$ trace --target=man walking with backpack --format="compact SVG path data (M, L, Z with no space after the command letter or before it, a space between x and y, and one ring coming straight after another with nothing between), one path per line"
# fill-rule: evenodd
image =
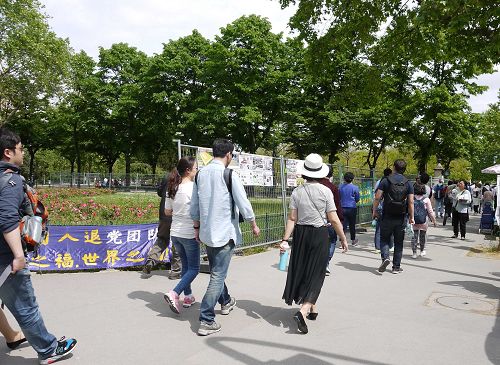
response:
M221 327L215 320L215 307L218 302L221 306L221 315L228 315L234 308L236 304L235 298L230 296L225 282L232 254L237 244L242 244L242 236L239 224L239 212L245 220L251 223L253 234L257 236L261 233L255 221L255 216L242 183L237 174L224 174L231 161L234 148L234 146L228 139L216 139L213 145L213 160L197 174L192 195L190 213L194 223L195 235L196 239L206 244L207 253L210 269L210 279L209 284L200 306L200 323L198 335L205 336L220 331ZM225 176L229 176L230 182L226 183Z
M394 238L394 250L392 272L397 275L402 272L401 264L404 238L407 216L410 224L414 224L414 206L413 208L414 196L413 185L403 175L406 169L406 161L399 159L394 162L394 173L387 178L382 180L377 189L373 205L373 218L377 217L377 209L382 196L384 201L382 216L380 223L381 245L381 253L382 263L378 269L380 273L384 272L390 263L389 254L389 243L392 234Z
M38 354L40 364L50 364L64 357L72 352L77 342L75 339L68 339L62 338L58 341L46 328L37 304L32 284L29 270L26 266L25 249L21 240L21 235L19 227L20 213L24 211L25 203L24 181L19 172L23 162L24 153L20 138L14 133L3 128L0 132L0 149L2 156L0 163L0 176L9 176L8 181L0 190L0 228L2 233L0 237L0 278L3 273L11 271L6 280L0 283L0 298L15 318L29 343Z

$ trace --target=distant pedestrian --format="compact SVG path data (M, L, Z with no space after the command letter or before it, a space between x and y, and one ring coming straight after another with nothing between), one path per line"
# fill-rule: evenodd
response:
M425 172L422 173L421 172L417 178L417 183L419 183L425 186L425 196L431 199L433 195L433 191L429 185L428 184L430 180L430 176Z
M330 181L333 174L332 168L330 165L329 168L328 175L324 178L320 180L320 183L325 186L331 190L334 198L334 202L337 209L336 211L340 221L343 222L343 215L341 205L340 193L338 187L334 183ZM338 237L332 225L328 223L328 229L330 245L329 256L326 271L326 276L330 275L331 272L329 264L335 252Z
M393 274L398 274L402 272L401 263L403 251L403 245L406 225L408 220L410 224L414 224L414 215L413 206L414 194L413 185L403 175L406 169L406 161L399 159L394 162L394 173L382 181L376 193L373 205L373 218L377 218L377 209L382 197L384 199L383 212L381 223L381 253L382 263L378 269L380 273L384 272L390 263L389 254L389 242L392 234L394 237L394 249L392 270Z
M439 178L438 182L433 188L435 204L436 214L436 219L438 215L442 218L444 213L444 199L445 187L443 183L444 182L443 178Z
M184 292L183 307L188 308L195 303L195 298L192 293L191 284L198 274L200 266L200 246L198 242L195 238L195 231L190 214L190 208L195 176L198 170L195 157L184 157L179 160L176 169L170 173L166 200L165 203L165 214L172 217L171 237L172 243L180 257L182 264L181 279L176 286L164 296L170 307L175 313L180 314L180 305L179 296Z
M456 183L452 180L449 180L446 189L445 189L443 202L445 207L445 211L443 219L443 226L445 226L448 218L452 217L453 209L453 191L456 187Z
M466 224L469 219L468 210L469 206L471 202L471 197L470 192L466 189L465 180L460 180L457 186L458 190L456 194L452 219L454 234L451 238L457 238L460 231L461 239L464 240L466 235Z
M479 213L479 209L481 204L482 194L481 184L480 183L476 183L474 188L472 190L472 203L474 214L478 214Z
M236 305L236 299L230 296L225 281L233 252L236 245L242 244L242 236L239 224L239 212L244 220L250 223L254 235L258 236L261 232L255 221L255 216L241 180L236 173L230 174L227 168L232 160L233 156L234 146L228 139L216 139L213 145L213 160L205 167L199 171L193 189L190 213L194 223L196 238L205 244L210 268L210 279L207 290L201 304L200 310L198 335L204 336L220 331L221 327L215 320L215 307L218 302L221 306L221 315L228 315ZM225 184L227 175L230 184ZM231 191L227 188L231 184Z
M150 250L145 264L143 270L144 278L149 278L152 269L160 263L160 258L163 252L165 252L170 243L170 233L172 222L172 216L165 215L165 203L168 186L168 176L165 176L157 187L157 195L161 198L159 206L159 223L158 227L157 238ZM181 261L179 255L176 250L174 245L172 243L171 248L170 271L167 277L171 280L179 279L181 274Z
M411 241L411 245L413 253L411 258L416 259L417 257L417 249L420 249L420 256L426 256L426 235L428 227L428 218L436 227L436 218L430 200L426 195L426 191L425 186L421 184L414 185L414 221L413 230L414 234Z
M375 219L376 221L374 238L375 252L376 254L380 254L380 223L382 218L383 206L383 196L382 194L377 210L377 215ZM384 176L376 182L374 190L375 194L378 189L381 181L385 179L392 174L392 169L386 168L383 172ZM393 238L391 235L390 244L390 252L393 252L394 248Z
M327 262L329 245L327 222L330 222L340 239L342 247L347 252L347 241L337 214L332 192L328 188L321 184L321 180L328 174L328 167L323 163L320 154L311 154L306 157L304 164L298 169L306 183L294 189L290 199L290 210L280 250L283 251L289 248L288 241L293 231L293 237L290 260L283 298L286 304L290 305L294 302L302 307L293 317L297 323L299 332L308 333L308 329L305 319L314 320L319 316L316 304L323 285L326 271L326 267L323 263Z
M354 174L351 172L347 172L344 176L344 183L340 186L340 190L341 204L344 218L343 225L345 231L349 226L350 236L352 246L356 247L358 243L356 236L357 203L359 202L360 198L359 187L351 182L354 180Z

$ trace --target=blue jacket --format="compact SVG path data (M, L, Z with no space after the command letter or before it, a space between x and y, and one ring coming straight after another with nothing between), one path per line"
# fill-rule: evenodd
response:
M3 176L6 170L13 170L12 176L8 182L0 191L0 265L10 264L14 257L10 248L4 238L3 233L8 233L15 229L19 226L20 218L20 212L24 199L23 179L19 173L19 167L12 164L0 161L0 176Z
M342 208L356 208L357 204L358 203L360 199L359 187L351 183L345 183L340 186L340 195Z

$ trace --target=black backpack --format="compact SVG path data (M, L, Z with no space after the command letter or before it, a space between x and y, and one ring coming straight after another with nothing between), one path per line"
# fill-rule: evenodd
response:
M226 186L230 195L231 203L231 219L235 219L235 204L232 191L232 176L233 170L228 168L225 168L224 173L223 175ZM241 213L239 213L239 221L240 223L244 222L244 219ZM198 179L198 175L199 171L198 171L195 176L195 182L197 185Z
M390 184L388 191L384 193L384 213L393 216L400 216L406 213L407 209L407 185L408 181L404 176L401 182L395 180L393 176L390 176L387 178Z

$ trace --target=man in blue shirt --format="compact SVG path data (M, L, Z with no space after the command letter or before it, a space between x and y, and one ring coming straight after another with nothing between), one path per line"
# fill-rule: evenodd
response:
M9 180L2 187L0 191L0 228L2 233L0 237L0 275L6 271L11 273L4 282L0 284L0 298L12 314L21 328L27 340L37 353L41 365L50 364L64 357L72 352L77 342L75 339L62 339L58 341L55 336L48 332L41 316L34 292L29 271L26 265L25 250L22 243L19 225L20 217L25 202L24 183L23 178L20 174L20 167L23 163L24 150L18 135L3 128L0 132L0 149L1 153L0 170L0 178Z
M220 331L221 327L215 320L215 306L218 302L221 306L221 314L225 315L229 314L236 304L235 298L229 295L225 280L233 251L235 246L242 243L242 236L239 224L239 212L246 221L251 223L253 233L257 236L261 233L255 221L255 215L248 199L243 185L237 174L232 173L232 197L234 201L234 215L232 200L224 179L224 172L231 162L234 145L227 139L216 139L213 145L213 159L208 166L199 171L193 190L190 212L194 224L196 239L206 244L207 253L210 269L210 281L200 307L200 324L198 335L205 336Z
M394 162L394 173L387 178L381 181L375 196L372 215L374 219L378 216L377 209L382 196L384 201L380 228L381 241L380 242L382 263L378 269L380 273L385 271L390 262L389 255L389 247L391 235L394 235L394 251L392 273L397 274L402 272L401 264L406 223L406 218L408 215L410 224L414 224L414 205L413 207L414 196L413 185L403 175L406 169L406 161L399 159Z
M345 231L349 225L350 237L352 242L352 246L357 246L358 242L356 238L356 233L355 229L357 213L357 204L360 199L359 187L352 183L354 176L352 172L347 172L344 176L345 183L340 186L340 192L341 204L343 212L344 217L343 226Z

